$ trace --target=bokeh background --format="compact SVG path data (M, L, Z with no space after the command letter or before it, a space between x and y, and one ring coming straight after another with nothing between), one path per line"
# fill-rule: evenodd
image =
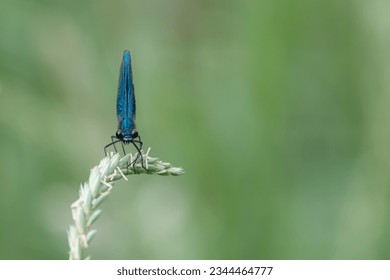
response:
M70 204L77 199L79 185L88 178L90 169L103 158L103 147L116 130L115 106L119 68L123 50L131 49L137 102L137 124L146 147L152 147L151 155L185 168L187 174L178 177L135 176L117 183L111 196L102 206L103 214L94 226L99 231L88 253L95 259L390 259L390 36L390 2L384 0L358 1L325 0L317 1L294 0L198 1L36 1L2 0L0 4L0 259L68 259L66 230L71 222Z

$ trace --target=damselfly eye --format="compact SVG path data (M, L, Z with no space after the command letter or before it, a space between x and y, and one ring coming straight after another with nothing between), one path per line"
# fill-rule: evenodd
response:
M116 133L116 138L122 140L124 136L121 130L118 130Z
M132 133L131 135L133 139L138 137L138 132L135 128L134 130L133 128Z

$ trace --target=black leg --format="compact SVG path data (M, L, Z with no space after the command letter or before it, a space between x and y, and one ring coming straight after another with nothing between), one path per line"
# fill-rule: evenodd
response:
M117 153L116 146L115 145L115 141L120 139L115 138L117 137L115 136L111 136L111 141L114 142L114 146L113 144L115 152Z
M138 140L133 140L133 145L135 145L137 149L137 151L142 151L143 143L141 140L141 138L138 134ZM141 164L143 168L147 171L147 170L144 165L144 161L143 156L141 152L139 152L139 156L137 156L137 160L138 159L140 155L141 159ZM139 143L140 147L137 147L135 143Z
M142 150L143 144L142 140L141 142L141 136L140 138L139 134L137 138L139 139L135 139L134 138L133 143L135 142L140 144L140 145L139 149Z
M132 144L134 145L137 150L137 156L135 160L136 162L141 156L141 163L142 167L146 170L144 166L142 151L142 147L143 143L141 141L141 143L137 141L133 141ZM139 143L139 147L138 147L136 143Z
M140 145L139 149L142 150L143 144L143 142L142 141L134 140L132 141L134 145L134 143L139 143Z
M137 156L130 165L133 165L133 169L135 173L135 164L140 157L141 159L141 165L144 170L145 168L145 171L148 171L144 165L144 159L141 151L142 149L142 145L143 145L142 141L135 140L131 141L131 142L136 149L138 153ZM138 147L136 143L139 143L140 145L140 147Z
M126 155L126 151L125 150L123 140L121 143L122 150L124 155Z
M111 138L112 142L108 144L104 147L105 156L107 156L107 148L113 145L115 151L117 154L117 152L116 148L115 143L120 142L122 141L118 139L114 136L111 136Z
M138 159L141 158L141 166L147 171L148 171L145 166L144 163L144 158L142 152L143 143L140 136L138 136L138 137L130 141L136 149L137 151L137 155L135 159L130 163L126 166L128 167L133 164L133 169L135 173L135 165ZM111 136L111 143L107 144L104 148L105 155L107 156L107 149L111 146L113 146L116 153L118 153L115 143L121 142L121 145L124 156L126 153L124 146L124 142L120 139L119 139L115 136Z

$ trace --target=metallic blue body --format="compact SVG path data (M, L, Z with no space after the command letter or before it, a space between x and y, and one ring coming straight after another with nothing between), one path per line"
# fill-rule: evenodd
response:
M122 131L123 135L123 142L127 143L134 139L132 139L132 132L135 127L136 108L135 99L133 79L132 75L131 58L130 52L127 50L125 50L123 56L120 71L117 100L117 109L118 129Z
M113 146L115 152L118 152L115 145L116 143L120 142L122 148L123 154L126 154L124 144L132 143L137 151L135 158L128 166L133 165L134 172L136 172L135 166L136 162L140 159L141 166L147 171L147 170L144 164L144 160L142 150L143 143L139 134L135 127L136 108L131 63L130 51L124 50L120 71L117 100L117 108L118 129L115 134L116 135L111 136L111 142L104 147L104 151L106 156L109 154L107 152L109 147Z

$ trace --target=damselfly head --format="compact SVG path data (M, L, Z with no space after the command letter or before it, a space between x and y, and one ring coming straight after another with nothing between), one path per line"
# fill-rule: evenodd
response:
M132 134L125 133L123 136L122 141L126 144L131 143L129 142L133 142L134 139L138 137L138 131L135 129L133 129L131 133Z
M123 141L126 144L130 143L134 139L138 137L138 131L135 129L133 129L131 133L132 134L125 133L124 134L122 130L117 130L116 134L116 138L119 140Z

